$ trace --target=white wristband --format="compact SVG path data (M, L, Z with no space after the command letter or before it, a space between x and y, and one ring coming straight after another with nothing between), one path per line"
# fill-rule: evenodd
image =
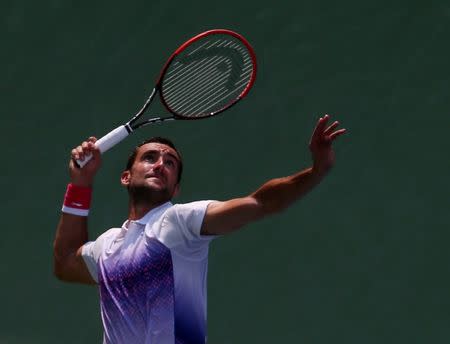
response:
M63 213L65 213L80 216L88 216L89 212L89 209L82 209L74 208L63 205L61 210L62 210Z

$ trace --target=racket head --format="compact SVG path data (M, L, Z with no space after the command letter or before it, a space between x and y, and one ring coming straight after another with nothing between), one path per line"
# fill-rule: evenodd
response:
M233 31L224 29L214 29L199 34L182 44L170 57L163 68L157 81L156 87L159 91L161 101L167 109L178 119L200 119L216 115L231 107L248 94L255 81L257 68L256 58L253 48L243 36Z

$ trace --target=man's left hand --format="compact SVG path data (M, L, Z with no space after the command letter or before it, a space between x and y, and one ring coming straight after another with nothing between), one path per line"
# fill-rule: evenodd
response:
M335 139L346 132L346 129L336 129L340 123L338 121L334 121L331 125L327 126L330 116L326 115L320 118L313 132L309 145L312 154L313 162L313 171L319 175L325 175L333 166L335 162L335 156L332 145Z

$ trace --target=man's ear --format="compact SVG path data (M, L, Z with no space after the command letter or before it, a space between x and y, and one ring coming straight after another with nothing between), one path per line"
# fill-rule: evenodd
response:
M120 180L122 185L127 187L129 185L130 179L130 171L128 170L122 172Z

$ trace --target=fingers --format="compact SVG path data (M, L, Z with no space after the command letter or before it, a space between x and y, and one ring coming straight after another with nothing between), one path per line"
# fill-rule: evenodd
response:
M331 116L327 114L325 116L321 117L317 123L316 128L315 128L311 139L311 143L316 143L320 144L320 142L330 143L339 136L345 133L347 129L342 129L336 130L340 123L338 121L334 121L332 124L327 127L328 122Z
M345 133L346 131L346 129L340 129L335 131L335 129L339 126L339 122L337 121L336 121L331 125L324 131L325 139L327 142L331 142L337 138L339 136Z
M84 160L85 157L92 154L96 155L100 154L98 149L95 144L95 143L97 139L94 137L89 137L87 141L84 141L78 146L71 151L71 158L74 160Z
M339 122L338 121L334 121L333 123L324 130L324 134L326 135L330 135L330 134L339 124Z
M323 133L326 126L327 122L329 118L329 115L326 114L324 117L319 118L319 120L314 131L313 136L321 136Z
M326 115L320 118L313 133L311 142L316 142L318 143L323 141L328 142L328 136L331 131L335 128L336 128L339 123L336 121L331 125L327 128L327 124L329 119L330 119L330 115L326 114Z
M345 133L346 131L346 129L341 129L339 130L338 130L334 132L328 136L329 140L332 141L334 140L339 136Z

